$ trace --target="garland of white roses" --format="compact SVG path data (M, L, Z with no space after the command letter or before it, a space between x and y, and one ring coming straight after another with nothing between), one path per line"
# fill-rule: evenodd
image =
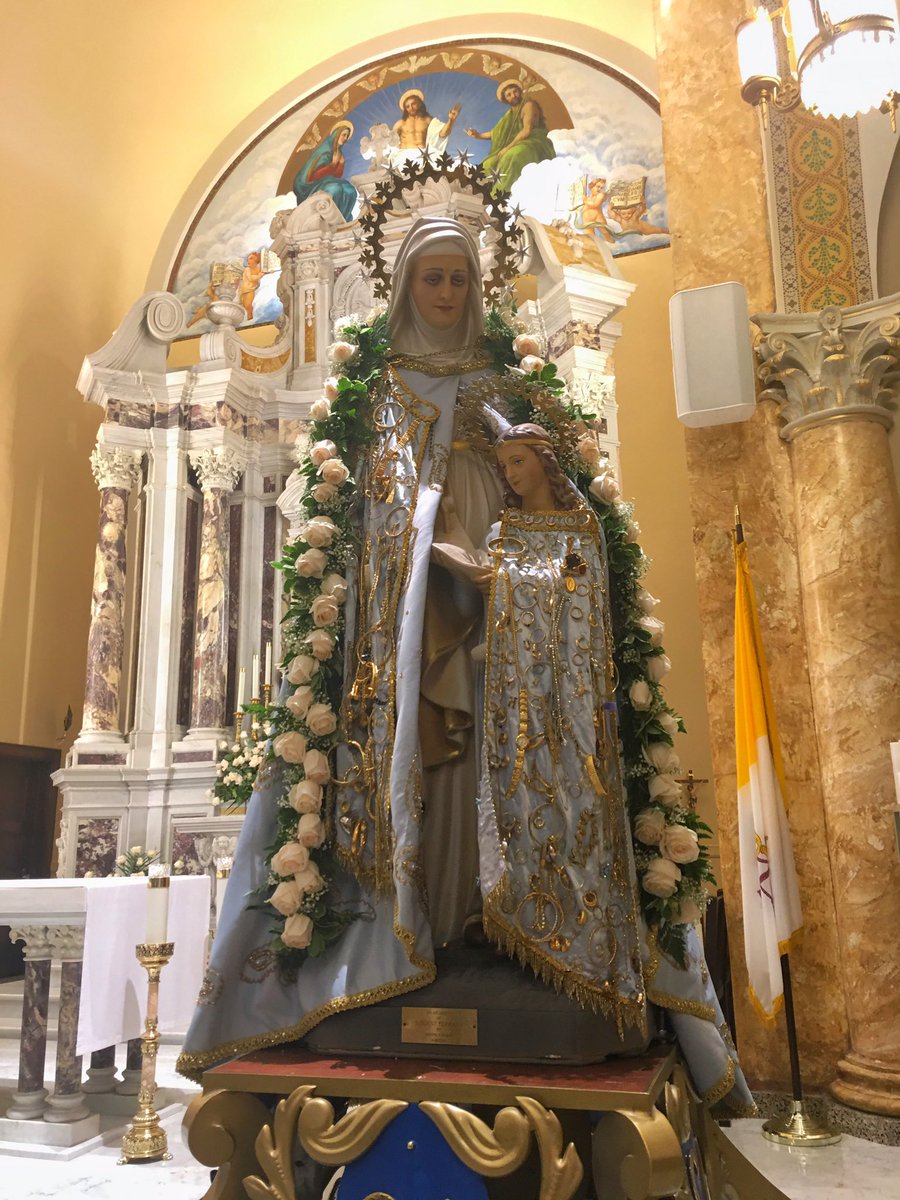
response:
M278 802L278 827L264 899L274 912L273 947L287 966L298 965L306 954L321 954L355 916L329 907L329 877L334 868L322 818L324 790L331 778L343 676L342 638L347 587L344 570L355 548L349 513L357 488L348 463L350 431L358 420L367 394L366 384L343 373L359 349L353 341L339 340L328 349L333 369L311 411L310 445L298 469L308 480L303 502L307 517L297 540L286 547L280 565L289 602L285 623L284 677L293 691L269 712L274 735L269 756L282 762L286 782ZM620 502L618 484L588 424L576 421L577 448L560 454L561 463L592 503L603 525L610 564L617 661L620 673L619 712L635 855L645 919L659 930L659 945L683 962L685 924L699 919L705 899L704 882L712 879L704 840L710 831L683 802L673 737L684 726L665 701L660 684L671 665L662 648L663 623L652 615L657 602L638 582L646 567L630 505ZM558 388L533 336L521 332L512 343L520 366L509 368L516 376Z

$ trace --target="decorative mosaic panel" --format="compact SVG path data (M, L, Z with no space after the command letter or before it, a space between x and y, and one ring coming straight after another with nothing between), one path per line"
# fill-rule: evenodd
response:
M800 107L788 113L770 112L771 166L770 181L775 203L774 256L783 291L782 307L787 311L815 311L829 305L845 307L872 299L872 282L863 197L857 120L826 120Z

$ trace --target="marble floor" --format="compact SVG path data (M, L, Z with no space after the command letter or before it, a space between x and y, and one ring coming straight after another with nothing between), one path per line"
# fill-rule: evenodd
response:
M113 1118L104 1118L104 1128L89 1152L66 1160L16 1156L0 1144L0 1196L23 1200L89 1196L94 1200L120 1200L126 1187L129 1200L156 1200L164 1187L167 1200L200 1200L209 1186L209 1170L194 1162L182 1141L180 1127L184 1106L198 1090L175 1074L174 1067L178 1047L164 1044L159 1052L158 1081L163 1089L178 1089L177 1103L167 1109L163 1120L173 1157L170 1162L117 1166L123 1127ZM900 1200L900 1149L845 1136L838 1145L805 1152L774 1145L761 1138L761 1121L745 1120L733 1122L727 1133L743 1154L791 1200ZM15 1082L18 1049L12 1039L0 1039L0 1092L12 1090ZM48 1046L48 1063L55 1047Z

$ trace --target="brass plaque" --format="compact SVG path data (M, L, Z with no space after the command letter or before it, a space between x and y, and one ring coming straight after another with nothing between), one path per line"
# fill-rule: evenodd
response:
M402 1007L401 1039L402 1043L473 1046L478 1045L478 1024L477 1009L425 1007Z

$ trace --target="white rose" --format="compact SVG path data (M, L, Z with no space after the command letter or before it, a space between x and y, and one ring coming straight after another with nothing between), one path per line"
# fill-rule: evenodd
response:
M301 898L301 891L295 880L282 882L278 885L270 898L269 903L285 916L289 917L298 910Z
M663 834L666 824L665 814L657 809L648 807L640 811L635 818L634 825L635 837L641 842L648 845L658 845Z
M116 859L117 865L124 865L126 862L126 855L119 855Z
M305 718L309 708L313 701L314 695L312 688L307 685L301 685L285 700L285 705L294 717L301 719Z
M343 484L350 477L350 471L341 459L335 457L327 460L319 467L319 473L324 482L337 486Z
M321 464L337 455L337 446L333 441L325 439L316 443L310 448L309 455L312 462L317 466L321 466Z
M647 673L654 682L660 682L665 675L671 670L671 662L669 658L666 654L648 656L645 660L644 666Z
M301 553L296 559L295 568L298 575L302 577L321 577L327 564L327 557L321 549L312 548Z
M662 637L665 627L664 623L655 617L644 615L639 619L638 624L640 627L650 634L651 645L655 647L659 647L662 641Z
M323 627L332 624L337 620L340 610L338 603L332 596L320 594L313 601L310 610L314 624L319 627Z
M533 354L529 354L520 359L520 369L527 375L537 371L541 371L546 364L544 359L537 355Z
M287 731L277 736L274 740L272 746L274 754L283 758L287 763L300 763L307 750L307 741L303 734L296 731Z
M614 475L610 470L596 476L589 486L589 492L597 499L605 503L613 503L620 494L619 485Z
M639 608L645 613L649 615L653 612L654 608L659 604L659 600L654 597L644 587L638 589L636 596L636 602Z
M325 886L325 882L315 862L310 861L306 867L295 875L295 881L301 894L306 894L318 892Z
M641 530L639 523L631 518L627 524L625 534L626 542L635 543L639 541Z
M338 488L332 484L322 482L315 485L311 488L311 494L316 501L321 504L329 504L338 494Z
M315 658L321 661L329 659L332 655L335 644L335 638L324 629L317 629L310 633L306 639Z
M318 784L325 784L330 780L331 774L329 761L326 754L318 750L309 750L303 760L303 769L307 779L311 782Z
M340 389L338 376L329 376L324 380L323 387L323 397L329 401L333 401L338 398Z
M688 863L696 861L700 852L698 838L696 832L683 825L675 824L667 826L660 842L661 852L669 859L677 863Z
M308 683L319 670L319 663L317 659L309 655L301 654L292 659L286 675L287 680L292 684L297 685Z
M649 710L653 702L653 694L649 686L645 680L638 679L634 682L629 689L629 698L632 705L636 710L641 711Z
M327 351L329 359L335 363L344 363L348 361L356 354L357 348L354 344L346 341L339 340L334 342L329 346Z
M513 342L513 349L515 354L520 358L527 356L536 356L540 354L540 345L537 338L530 334L524 333L518 335Z
M318 548L330 545L334 537L338 532L338 526L327 516L315 516L308 521L303 531L303 536L311 547Z
M680 904L677 916L672 917L675 924L692 924L701 920L702 914L698 905L692 899L685 899Z
M302 844L298 841L292 841L287 843L278 850L271 860L271 868L274 874L285 876L290 876L305 867L309 860L309 852L307 846Z
M324 825L319 815L315 813L304 813L298 822L296 835L299 843L306 847L320 847L325 837L325 830Z
M673 895L681 878L681 871L675 864L667 859L657 857L651 860L641 880L642 886L649 893L664 899Z
M337 718L329 705L324 703L316 703L311 706L307 714L306 721L311 732L317 736L324 736L334 732L337 726Z
M322 789L320 785L307 778L294 785L288 793L288 800L294 810L301 814L306 813L318 813L321 807L322 795Z
M675 774L680 768L680 760L674 749L666 743L661 741L655 741L647 744L643 749L643 755L645 759L654 769L658 774Z
M585 463L595 468L600 463L602 455L595 436L590 433L586 433L579 440L577 444L577 449L580 456Z
M671 714L664 711L657 715L656 720L665 733L673 738L678 732L678 723L675 717Z
M282 942L289 948L304 949L310 945L313 929L313 923L311 918L306 914L298 912L287 918L281 937Z
M682 786L671 775L656 775L649 778L649 793L651 798L669 808L677 807L681 804Z
M315 421L324 421L329 417L331 410L331 402L324 396L316 400L310 407L310 417Z
M332 573L323 579L321 586L321 590L322 594L331 596L338 604L344 604L347 594L347 582L345 578L338 573Z

